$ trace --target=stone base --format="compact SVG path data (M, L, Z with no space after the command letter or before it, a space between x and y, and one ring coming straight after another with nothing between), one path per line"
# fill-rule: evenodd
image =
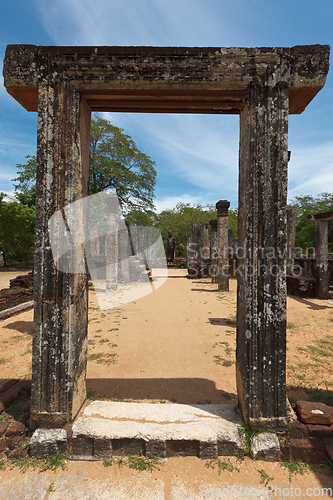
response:
M132 454L136 455L141 453L146 456L164 458L180 456L194 456L204 459L213 459L219 456L237 456L246 449L235 405L196 405L125 403L101 401L95 401L90 403L78 417L67 434L67 451L74 460L102 460L117 456ZM45 430L37 429L31 440L31 455L39 455L44 450L50 453L55 453L59 450L64 451L65 430L55 429ZM271 434L265 439L259 438L255 455L262 460L278 460L279 446L277 437Z

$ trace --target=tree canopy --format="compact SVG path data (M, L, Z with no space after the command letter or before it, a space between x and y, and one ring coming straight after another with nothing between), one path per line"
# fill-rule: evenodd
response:
M168 231L171 230L176 239L176 256L185 256L186 252L186 239L189 235L193 224L198 224L209 223L210 220L217 217L217 211L213 205L208 205L205 207L199 204L192 206L190 204L178 203L175 208L164 210L158 214L152 222L152 224L160 230L162 235L163 241L166 241ZM233 228L234 237L237 237L237 225L238 223L237 210L230 209L229 212L229 228Z
M156 178L155 162L139 150L131 137L125 134L122 129L114 126L107 120L94 116L91 122L90 174L89 178L90 194L94 194L102 191L115 190L124 213L128 213L132 210L139 210L144 213L150 214L155 208L153 203ZM37 160L35 156L27 156L27 164L17 164L18 176L13 180L17 199L26 205L31 206L35 204Z
M333 210L333 193L324 192L316 196L306 195L298 195L293 198L288 205L288 208L295 208L296 224L295 246L303 249L303 253L312 253L312 249L316 249L316 224L307 220L307 215ZM328 221L328 248L329 252L333 252L333 221Z
M30 207L16 201L8 202L3 201L5 196L2 192L0 195L0 251L3 257L5 266L7 262L14 261L24 261L28 266L29 260L33 258L34 246L35 207Z

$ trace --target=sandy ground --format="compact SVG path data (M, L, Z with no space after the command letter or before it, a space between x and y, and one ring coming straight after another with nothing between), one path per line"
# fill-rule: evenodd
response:
M103 312L98 307L94 291L89 293L89 317L87 391L89 397L160 403L228 403L236 401L235 363L236 331L236 280L230 280L230 293L218 293L215 285L204 279L186 280L184 271L171 271L171 276L163 286L156 291L136 301ZM318 400L333 400L333 377L332 368L333 346L332 340L333 302L314 299L300 299L288 297L287 362L287 375L288 395L292 401L318 396ZM224 472L219 476L217 471L206 467L204 461L192 457L168 460L159 471L139 473L128 469L105 468L99 463L88 464L80 462L69 463L69 472L79 471L101 481L112 478L116 482L121 477L133 485L144 478L149 484L161 480L167 489L173 481L182 481L196 490L197 498L202 498L204 490L198 487L209 482L218 486L231 481L259 486L261 478L259 470L263 469L271 477L276 478L269 484L310 487L332 484L332 479L317 468L303 475L297 475L290 484L287 470L276 464L254 462L247 458L238 466L240 471ZM1 345L0 374L3 381L12 378L31 378L31 341L33 313L29 311L0 322L0 341ZM0 482L19 473L14 471L0 473Z

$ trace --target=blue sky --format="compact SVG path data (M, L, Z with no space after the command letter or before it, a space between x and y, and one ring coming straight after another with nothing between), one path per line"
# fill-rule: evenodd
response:
M103 45L192 46L233 47L276 46L289 47L294 45L321 44L333 45L333 0L204 0L12 0L8 2L1 0L0 33L0 56L1 68L7 44L64 45ZM104 117L133 137L139 148L153 159L157 166L156 206L158 211L165 208L172 208L178 202L211 204L220 199L229 199L232 207L237 207L238 189L238 148L239 116L212 115L125 114L105 113ZM289 198L301 194L317 194L325 191L333 192L333 68L324 87L301 115L291 115L289 123L289 148L292 152L289 168ZM25 162L25 156L36 154L37 113L28 113L7 93L0 78L0 191L13 192L12 180L16 174L16 164Z

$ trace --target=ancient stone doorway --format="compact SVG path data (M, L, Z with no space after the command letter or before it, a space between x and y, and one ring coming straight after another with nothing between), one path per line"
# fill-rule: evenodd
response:
M238 400L244 419L269 428L284 428L287 420L287 407L285 369L286 353L286 290L285 273L287 172L288 156L288 114L301 113L325 83L328 70L329 46L298 46L291 48L63 47L40 47L29 45L11 45L7 47L4 63L4 81L7 91L29 111L38 111L37 161L38 165L35 270L35 326L33 348L33 374L31 424L36 427L60 427L74 419L86 397L85 383L87 328L87 277L82 274L64 274L55 269L48 238L48 221L54 212L88 194L90 111L240 114L239 191L239 246L244 251L239 263L244 272L238 276L236 373ZM257 249L272 249L262 253Z

